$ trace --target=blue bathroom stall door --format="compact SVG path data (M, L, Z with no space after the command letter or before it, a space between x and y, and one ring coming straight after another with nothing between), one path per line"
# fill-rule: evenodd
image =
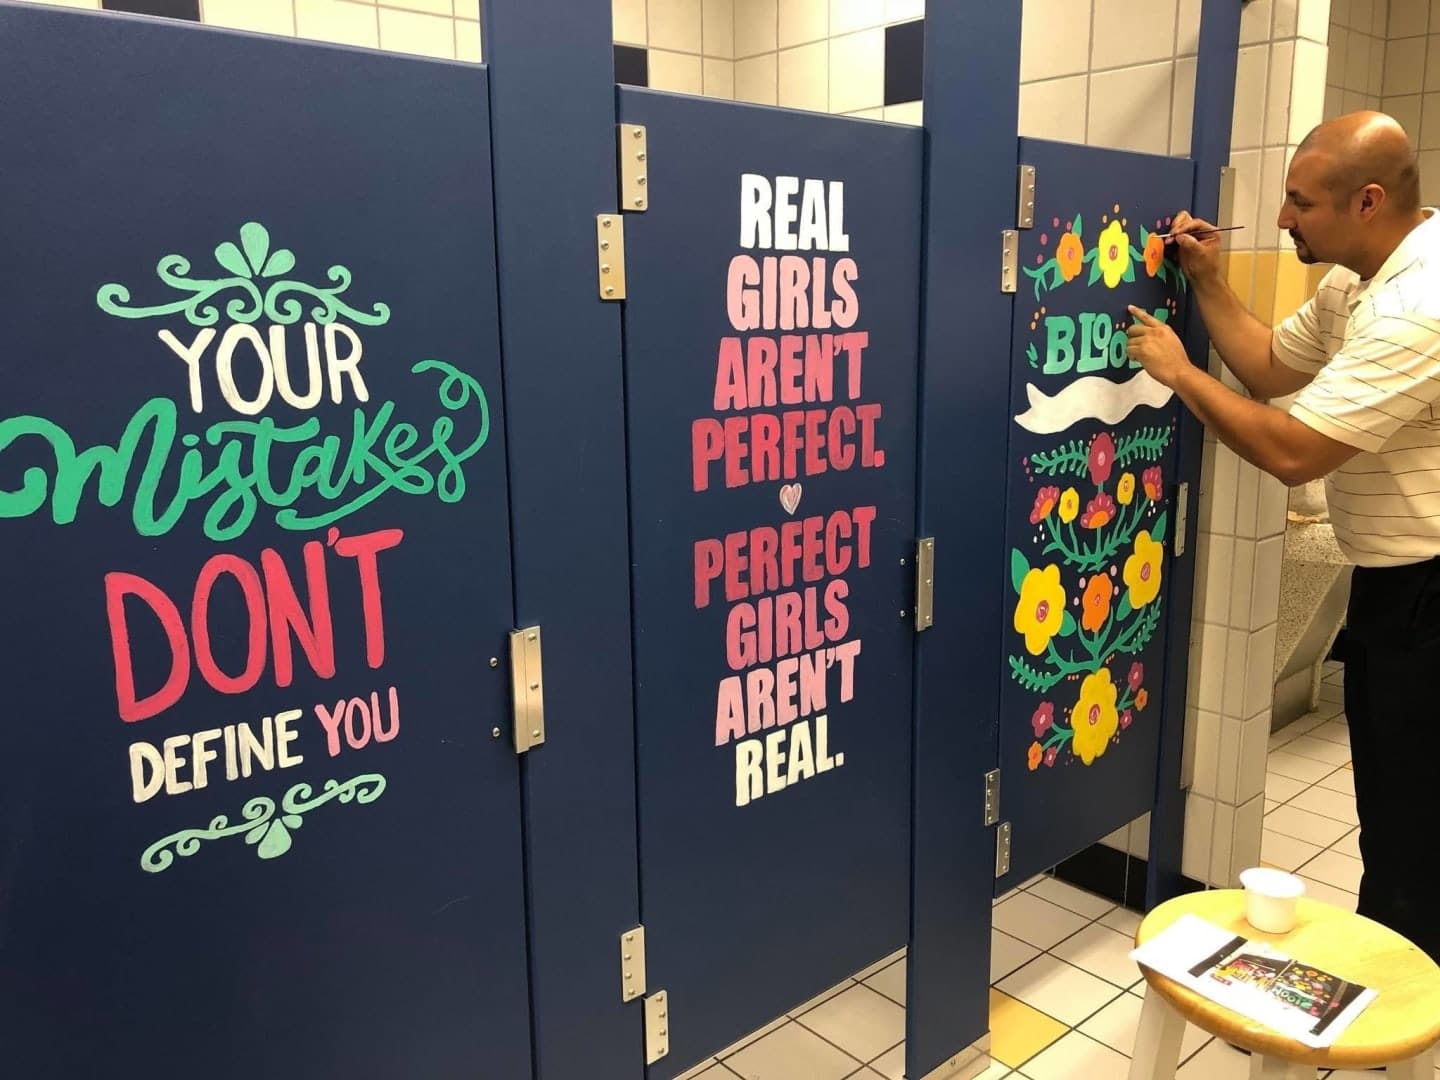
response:
M486 69L147 20L0 3L0 236L0 371L0 578L4 705L0 712L0 1049L5 1075L30 1080L260 1080L528 1077L531 1072L518 762L508 734L507 635L513 624Z
M620 121L646 127L648 209L624 215L627 281L624 317L631 504L641 905L651 990L668 993L670 1052L648 1075L666 1080L907 942L909 894L910 726L912 696L916 405L922 132L917 129L620 88Z
M1165 649L1187 645L1165 641L1166 584L1174 570L1176 436L1180 402L1129 359L1125 335L1131 303L1181 330L1187 306L1187 284L1163 239L1177 210L1190 206L1195 170L1192 161L1021 139L1020 162L1036 169L1034 223L1019 233L1019 267L1010 368L1009 487L1003 572L1010 585L1000 662L1003 676L999 738L1002 820L1010 824L1010 870L996 881L997 893L1062 861L1150 810L1156 795Z

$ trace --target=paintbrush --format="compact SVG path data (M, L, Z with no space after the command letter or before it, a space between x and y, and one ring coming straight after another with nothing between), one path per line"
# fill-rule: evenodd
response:
M1188 235L1194 237L1198 237L1210 235L1218 233L1243 229L1244 225L1235 225L1226 227L1217 227L1185 233L1176 233L1154 234L1163 240L1169 240L1180 235Z

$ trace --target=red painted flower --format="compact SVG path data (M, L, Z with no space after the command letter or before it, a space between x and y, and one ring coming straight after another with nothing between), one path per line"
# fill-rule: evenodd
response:
M1143 681L1144 673L1143 663L1137 662L1132 663L1128 673L1127 680L1129 686L1132 691L1138 691Z
M1045 766L1049 767L1053 767L1058 757L1058 748L1052 746L1045 752L1044 761Z
M1109 434L1102 432L1093 440L1089 450L1088 467L1092 482L1101 486L1109 480L1114 463L1115 449L1113 440Z
M1112 521L1116 515L1116 506L1113 499L1104 493L1100 493L1091 499L1080 519L1080 523L1083 528L1098 529Z
M1132 710L1126 709L1121 714L1119 720L1120 729L1128 729L1131 725L1133 721L1133 715Z
M1050 515L1056 507L1060 497L1060 491L1058 487L1042 487L1037 493L1035 502L1030 515L1030 523L1034 525L1038 524Z
M1039 705L1032 716L1032 728L1037 739L1043 738L1053 725L1054 715L1054 705L1048 702L1044 702Z
M1142 481L1146 496L1152 501L1159 501L1162 493L1162 470L1158 465L1144 470Z

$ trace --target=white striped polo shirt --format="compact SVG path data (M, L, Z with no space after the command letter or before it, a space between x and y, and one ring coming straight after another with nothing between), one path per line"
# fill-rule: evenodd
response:
M1360 451L1326 478L1326 494L1337 543L1348 559L1362 566L1401 565L1440 555L1440 217L1427 208L1427 220L1410 232L1370 281L1362 281L1354 272L1337 265L1324 276L1314 297L1273 331L1273 352L1283 363L1315 377L1296 397L1289 413L1316 431Z

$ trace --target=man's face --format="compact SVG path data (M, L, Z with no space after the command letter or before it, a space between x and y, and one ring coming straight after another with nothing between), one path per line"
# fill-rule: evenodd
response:
M1287 177L1285 198L1277 222L1279 228L1288 232L1295 243L1298 258L1303 263L1340 262L1352 246L1351 240L1360 222L1351 212L1352 196L1339 197L1326 183L1329 164L1323 156L1307 152L1296 154Z

